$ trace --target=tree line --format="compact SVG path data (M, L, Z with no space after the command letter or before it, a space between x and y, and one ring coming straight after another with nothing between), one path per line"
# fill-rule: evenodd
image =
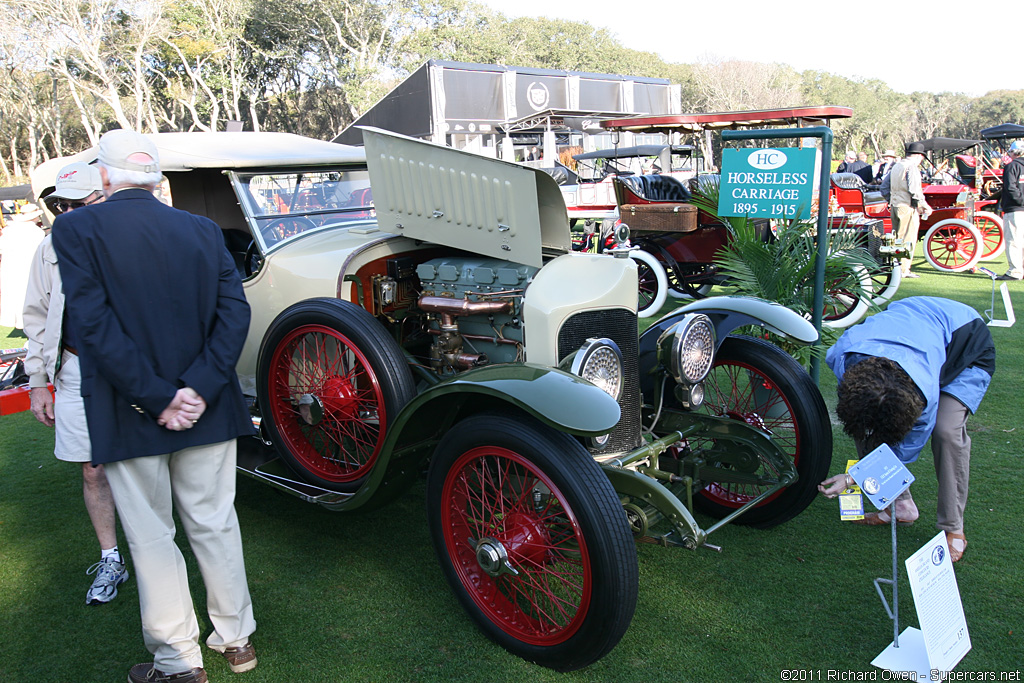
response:
M853 107L853 118L834 122L835 149L863 151L878 157L885 148L901 149L905 142L936 136L971 138L987 126L1024 120L1024 91L995 91L978 98L956 93L897 93L880 80L853 80L823 71L798 71L781 64L707 60L692 64L668 63L653 53L624 48L609 31L586 23L542 18L511 18L465 0L6 0L0 7L0 171L4 185L21 181L37 163L94 145L104 130L125 126L146 132L224 130L227 121L239 121L244 129L286 131L323 139L333 137L427 59L437 59L664 78L681 85L683 111L720 111L823 104Z

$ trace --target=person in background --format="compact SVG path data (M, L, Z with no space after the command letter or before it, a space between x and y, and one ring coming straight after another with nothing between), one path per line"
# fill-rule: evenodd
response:
M900 261L902 278L919 278L918 274L911 271L915 248L918 237L918 231L921 218L928 218L932 211L923 194L920 165L924 158L925 150L921 143L914 142L907 145L905 158L893 165L891 173L891 182L890 209L894 232L909 248L909 255Z
M40 226L41 210L34 204L28 204L23 206L20 212L9 216L0 236L0 325L17 329L23 329L23 310L32 258L45 235Z
M937 527L945 533L951 561L958 562L968 544L964 532L964 515L968 494L971 441L966 425L969 416L977 411L995 372L995 346L988 328L974 309L960 302L935 297L912 297L890 304L887 309L848 329L827 353L826 361L838 379L836 412L846 433L854 439L859 459L883 444L889 445L902 463L914 462L930 437L938 488ZM911 525L920 515L909 489L882 512L867 512L859 523L869 525L889 524L894 514L897 524ZM837 474L818 484L819 492L832 499L853 483L848 474Z
M885 176L890 172L897 160L896 155L894 150L885 150L882 160L875 172L873 180L873 184L880 184Z
M857 161L857 154L852 150L848 150L845 155L844 160L837 166L836 171L838 173L853 172L848 169Z
M91 387L85 398L94 462L103 463L130 549L138 588L144 641L154 661L132 666L127 675L130 683L206 683L199 626L189 588L185 560L174 540L176 511L202 573L212 631L206 646L224 656L233 672L247 671L258 664L250 638L256 627L246 575L240 531L234 506L236 438L254 432L234 369L248 330L250 312L233 259L225 248L221 229L211 220L166 206L153 194L161 180L158 151L150 138L129 130L111 130L100 138L97 161L107 201L56 217L52 236L67 300L67 324L74 334L81 360L83 383Z
M871 184L873 177L871 167L867 160L867 154L861 151L857 156L857 161L846 171L856 174L863 180L865 184Z
M1010 159L1009 163L1004 166L1002 177L1002 189L999 206L1003 216L1006 245L1005 251L1008 265L1006 272L995 279L1002 280L1021 280L1024 276L1024 158L1024 142L1017 140L1012 143L1007 153Z
M101 559L86 572L96 576L86 594L86 604L93 605L109 603L118 595L118 587L130 577L125 562L117 547L115 506L102 464L93 468L84 403L80 392L81 370L74 341L63 334L65 303L52 237L48 234L40 244L31 265L24 307L25 332L28 340L24 365L29 378L31 410L38 421L55 429L55 455L59 460L81 464L85 505L101 548ZM98 170L93 166L83 163L71 163L58 173L54 190L45 200L60 214L103 201L102 184ZM47 385L52 379L56 392L56 403Z

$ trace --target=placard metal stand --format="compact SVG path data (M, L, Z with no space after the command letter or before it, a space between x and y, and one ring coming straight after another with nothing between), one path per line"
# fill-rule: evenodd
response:
M908 627L900 634L895 502L913 483L914 477L888 446L883 445L851 467L848 472L877 510L890 509L892 578L876 578L874 586L893 625L893 642L870 663L876 667L895 672L917 672L919 680L926 680L933 670L951 671L970 648L970 640L949 555L945 533L941 532L905 561L921 628ZM892 604L887 601L881 584L892 585Z
M983 312L989 320L986 325L996 327L1012 327L1015 323L1015 316L1007 286L1005 282L1000 285L999 289L1007 319L995 319L996 280L997 274L988 268L978 266L976 270L989 275L992 280L992 295L990 308Z
M891 558L892 574L891 578L876 578L873 583L889 618L893 623L893 642L890 648L899 648L898 564L896 534L897 525L895 503L897 498L908 489L915 478L897 457L888 445L884 444L874 450L850 468L849 474L860 487L862 492L879 511L890 509L891 543ZM889 584L892 588L892 604L887 600L881 584Z

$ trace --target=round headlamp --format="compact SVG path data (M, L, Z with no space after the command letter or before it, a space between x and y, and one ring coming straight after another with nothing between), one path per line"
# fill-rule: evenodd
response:
M708 374L713 364L716 338L714 326L708 316L701 314L688 314L681 320L667 329L659 338L659 360L670 373L677 383L691 385L701 382Z
M621 397L623 383L623 368L621 351L615 342L607 338L591 338L577 351L572 361L570 372L594 384L617 400Z

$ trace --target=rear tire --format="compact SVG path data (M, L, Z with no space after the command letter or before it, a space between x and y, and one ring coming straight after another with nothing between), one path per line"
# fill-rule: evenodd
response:
M667 299L668 285L668 277L664 266L651 254L641 249L635 249L630 252L630 256L637 262L638 272L638 317L645 318L656 315L664 305Z
M973 269L982 257L984 240L975 226L961 219L947 219L933 225L925 234L924 247L926 260L936 269L947 272L960 272Z
M829 299L826 303L823 313L822 324L833 329L844 329L860 321L869 310L869 302L860 296L857 292L837 287L828 289L827 295ZM870 273L862 266L858 264L853 264L853 273L863 292L873 292L873 283Z
M265 428L282 459L305 481L325 489L348 492L358 489L377 462L389 425L415 393L413 378L400 347L376 318L351 302L327 298L302 301L286 309L270 326L261 347L258 365L257 392Z

